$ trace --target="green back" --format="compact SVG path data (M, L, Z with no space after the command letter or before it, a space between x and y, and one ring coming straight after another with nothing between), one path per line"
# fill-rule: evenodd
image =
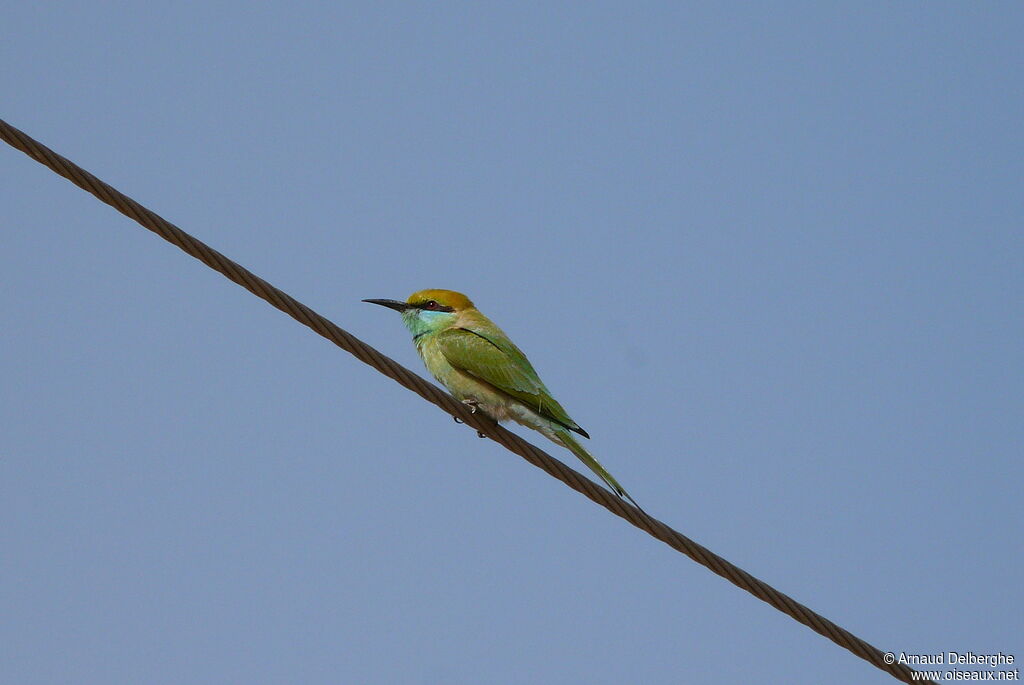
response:
M580 430L578 426L556 400L551 395L524 354L503 333L465 328L451 328L436 335L443 355L452 366L490 384L525 404L542 416L573 430Z

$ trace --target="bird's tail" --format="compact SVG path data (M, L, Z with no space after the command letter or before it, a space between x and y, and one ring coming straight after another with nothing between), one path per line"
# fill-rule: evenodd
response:
M554 432L558 441L576 456L607 484L609 488L619 496L629 500L635 506L643 512L643 510L596 458L591 455L575 438L568 430L560 428Z

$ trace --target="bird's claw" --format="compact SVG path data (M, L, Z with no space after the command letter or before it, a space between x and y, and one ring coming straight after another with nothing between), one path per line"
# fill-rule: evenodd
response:
M471 414L476 414L479 407L479 402L471 398L460 401L468 407ZM458 417L452 416L457 423L462 424L466 422ZM487 438L487 436L481 431L477 431L478 438Z

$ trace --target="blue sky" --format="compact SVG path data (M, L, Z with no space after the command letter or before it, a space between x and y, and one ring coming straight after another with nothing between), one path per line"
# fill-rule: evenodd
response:
M359 301L433 287L462 289L524 349L557 398L593 437L588 445L648 511L878 647L898 652L1001 651L1024 659L1022 548L1024 161L1024 11L1018 3L473 3L62 3L17 3L4 12L1 116L408 366L421 368L397 315ZM0 641L5 683L467 683L892 682L889 677L597 507L461 425L14 150L0 150L0 317L0 549Z

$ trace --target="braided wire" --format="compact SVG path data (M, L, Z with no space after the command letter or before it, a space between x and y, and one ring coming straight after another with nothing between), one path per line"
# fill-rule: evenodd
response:
M0 118L0 137L6 142L223 275L395 381L465 423L606 509L799 622L901 681L929 683L906 664L888 664L882 651L663 523L638 509L555 458L479 413L471 413L467 407L439 388L362 341L290 296L16 128Z

